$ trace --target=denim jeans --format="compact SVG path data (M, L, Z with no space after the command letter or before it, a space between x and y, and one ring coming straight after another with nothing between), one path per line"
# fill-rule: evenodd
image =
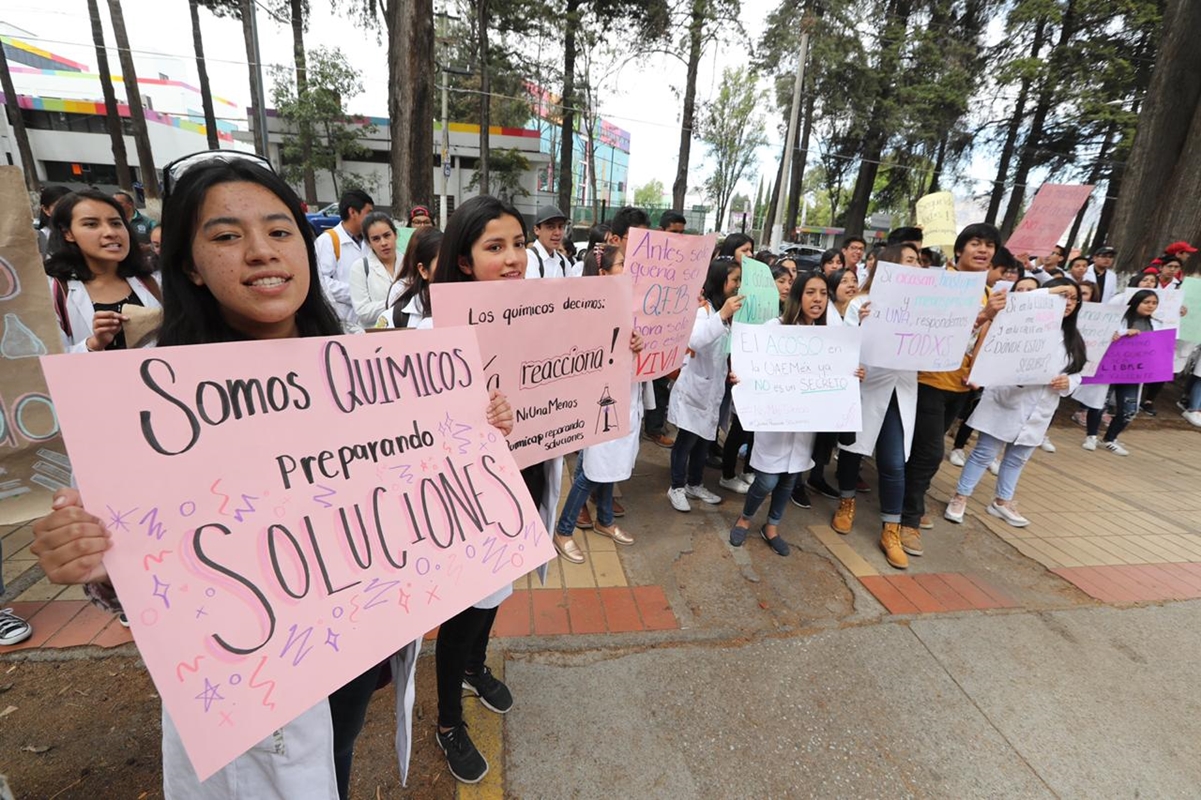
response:
M1115 408L1116 412L1107 430L1103 441L1108 442L1116 441L1121 432L1133 421L1139 409L1138 404L1139 384L1119 384L1113 386Z
M1201 410L1201 379L1193 378L1188 396L1187 406L1189 411L1196 411Z
M980 432L975 446L963 467L957 489L957 493L966 497L970 497L985 472L1003 447L1004 453L997 478L996 497L1005 501L1013 500L1017 484L1024 466L1036 448L1036 445L1021 445L1004 443L990 435Z
M577 462L573 483L565 501L561 514L557 523L555 533L561 536L572 536L579 513L595 489L596 495L597 523L606 528L614 523L613 504L614 483L595 482L586 477L582 457Z
M944 455L945 435L969 398L969 392L956 392L938 389L919 382L914 432L910 455L905 467L904 492L901 524L908 527L919 527L921 516L925 514L925 495L934 476L940 468Z
M696 486L701 484L708 450L713 441L705 439L699 435L681 428L678 432L671 450L670 460L671 468L671 488L682 488L686 486Z
M752 520L769 493L772 499L769 508L767 524L775 526L780 524L798 474L794 473L768 473L756 471L754 481L747 494L742 513L742 517L748 520Z
M882 521L886 523L900 523L904 499L906 474L904 444L904 430L896 395L894 391L875 444L875 460L878 474ZM844 498L855 498L859 471L863 455L842 450L839 455L836 473L840 495Z

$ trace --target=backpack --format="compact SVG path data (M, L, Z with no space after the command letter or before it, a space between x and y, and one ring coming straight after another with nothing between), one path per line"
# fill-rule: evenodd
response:
M340 261L340 240L335 228L331 228L326 231L331 238L335 257L335 262Z

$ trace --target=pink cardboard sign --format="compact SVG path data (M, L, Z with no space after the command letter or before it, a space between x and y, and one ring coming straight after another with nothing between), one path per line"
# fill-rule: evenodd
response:
M1110 344L1093 376L1083 378L1083 384L1131 384L1170 381L1174 378L1173 362L1176 334L1175 328L1156 331L1142 332L1134 336L1122 336Z
M431 304L435 310L435 325L471 325L477 329L488 387L504 391L514 411L514 430L507 439L515 460L521 469L628 433L632 356L629 346L633 321L629 280L625 275L581 278L431 284Z
M1044 184L1039 189L1021 221L1004 244L1014 254L1028 253L1037 256L1044 256L1050 253L1087 200L1092 190L1093 185Z
M699 295L706 276L716 240L716 234L701 236L667 233L662 231L633 228L629 231L625 255L625 272L633 278L635 329L643 336L644 348L635 359L636 380L647 381L671 373L682 365L695 318Z
M553 557L553 548L501 434L486 423L487 395L474 331L458 328L387 337L344 336L53 356L42 358L86 508L105 521L114 538L104 563L129 618L138 648L201 780L356 676L468 606Z

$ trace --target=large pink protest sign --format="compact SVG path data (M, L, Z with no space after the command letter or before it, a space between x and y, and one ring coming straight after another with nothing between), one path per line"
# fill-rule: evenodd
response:
M635 329L643 336L644 348L635 360L637 379L644 382L672 372L680 367L686 354L701 289L705 280L717 235L698 236L632 228L627 239L624 271L633 278Z
M1142 332L1133 336L1122 336L1109 345L1094 375L1083 379L1084 384L1131 384L1170 381L1174 378L1173 362L1176 334L1174 328L1149 332Z
M632 321L630 280L623 275L580 278L433 284L430 290L436 325L471 325L477 330L488 388L504 391L514 410L514 429L507 441L518 465L524 468L596 443L622 437L629 432L629 409L633 366L630 345Z
M501 434L486 423L487 396L475 333L464 327L394 336L316 338L54 356L42 358L86 508L104 520L114 539L104 563L127 613L140 652L201 780L329 694L456 613L553 557L553 548Z
M1087 200L1092 190L1093 185L1044 184L1039 189L1021 221L1005 243L1006 247L1014 254L1027 253L1041 257L1050 253Z

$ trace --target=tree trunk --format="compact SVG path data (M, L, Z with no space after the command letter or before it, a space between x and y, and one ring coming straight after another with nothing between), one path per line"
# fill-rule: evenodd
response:
M884 112L896 90L896 80L886 80L880 87L868 118L868 127L863 139L863 145L858 172L852 196L847 208L845 219L846 234L862 236L866 217L883 149L889 137L891 125ZM885 29L880 58L880 70L885 77L899 74L901 48L904 42L904 33L911 10L911 0L896 0Z
M778 163L775 183L773 187L769 188L769 200L762 234L762 238L767 239L770 235L779 211L780 194L783 178L784 153ZM789 144L786 132L784 150L788 148ZM717 226L720 227L720 219Z
M945 167L946 156L946 152L948 144L949 132L944 132L943 136L940 138L934 166L932 172L929 183L924 193L919 194L930 194L939 191L942 173ZM916 219L916 212L914 209L912 218Z
M580 0L567 0L566 13L563 18L564 22L564 87L562 97L562 121L560 143L558 186L558 203L560 210L570 217L572 213L573 179L572 163L573 159L575 116L575 62L577 53L576 30L579 21L578 16Z
M1016 147L1017 138L1021 129L1032 81L1029 77L1024 77L1020 83L1018 96L1015 102L1013 113L1009 121L998 164L997 176L990 194L989 206L985 216L985 222L994 225L1005 193L1010 166ZM1040 19L1036 26L1030 54L1031 59L1037 59L1043 44L1046 23L1045 19Z
M292 30L297 92L297 98L307 95L307 60L304 43L304 15L303 0L290 0L290 21ZM303 179L305 202L314 207L318 202L315 173L311 165L312 159L312 144L313 140L311 127L303 125L300 131L303 164Z
M159 183L147 129L137 77L121 8L121 0L108 0L112 24L117 45L130 112L145 198L156 200L159 196Z
M0 84L5 96L5 103L17 142L19 155L21 160L27 188L33 194L39 193L41 188L27 133L18 100L17 94L13 84L6 55L0 45Z
M106 109L106 122L109 132L118 184L123 191L132 192L132 178L129 166L122 125L111 77L100 14L97 0L87 0L97 61L97 74L99 75Z
M194 48L205 123L207 143L210 150L219 150L218 132L210 84L208 79L206 61L204 54L202 33L200 24L198 0L190 0L189 4Z
M811 94L806 101L804 112L805 118L799 130L800 144L794 152L791 167L790 190L783 225L785 240L789 240L789 235L797 228L803 180L807 163L807 156L812 130L816 96Z
M411 38L407 41L409 97L408 159L404 169L408 184L411 204L431 205L434 198L433 161L434 145L433 132L434 110L435 37L433 0L409 0Z
M1013 189L1000 229L1002 238L1007 238L1013 230L1025 201L1026 182L1036 159L1038 150L1042 143L1046 120L1054 102L1059 75L1058 65L1062 63L1062 54L1066 53L1071 39L1076 31L1075 0L1068 0L1063 16L1057 44L1052 50L1039 92L1029 131L1022 147L1017 167L1014 174Z
M703 33L707 10L705 0L692 0L691 21L689 28L689 55L687 65L686 87L682 112L680 141L678 154L677 173L673 186L673 210L683 212L688 182L688 173L696 103L696 88L699 65L703 50Z
M385 29L387 33L389 138L390 142L390 205L397 217L412 205L407 176L410 161L408 135L409 109L406 102L408 76L407 51L409 26L408 11L409 3L404 0L388 0L385 13Z
M1117 130L1117 121L1111 121L1107 127L1100 147L1086 180L1087 184L1095 187L1101 179L1103 166L1110 157L1110 153ZM1086 201L1076 216L1067 238L1067 248L1069 252L1074 246L1085 216L1088 210L1090 203Z
M1201 5L1193 0L1169 0L1163 17L1162 36L1148 93L1139 115L1139 121L1114 214L1113 233L1109 238L1119 250L1117 268L1124 271L1144 265L1169 241L1201 239L1201 220L1195 211L1201 204L1201 48L1196 46L1201 33Z
M255 61L254 35L251 20L252 9L251 5L255 0L241 0L241 9L240 14L243 30L244 42L247 59L251 97L251 107L249 116L254 132L255 146L258 153L266 157L268 153L267 142L268 144L267 131L260 130L258 111L259 105L266 102L264 90L259 81Z
M490 178L489 162L490 140L490 79L488 31L489 19L489 0L476 0L481 95L480 93L479 138L478 184L480 194L488 194Z

